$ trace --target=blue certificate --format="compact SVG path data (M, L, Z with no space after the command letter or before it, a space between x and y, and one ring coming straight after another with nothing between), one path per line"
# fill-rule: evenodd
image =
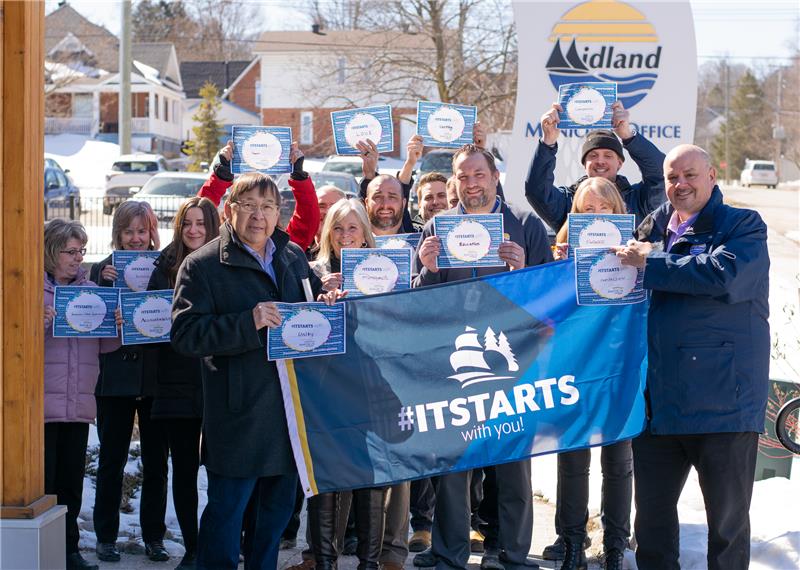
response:
M421 236L421 233L406 233L402 234L374 236L377 248L388 249L408 248L415 251L419 244Z
M477 107L433 102L419 101L417 108L417 134L422 135L424 146L447 148L457 148L473 142L473 128L476 121Z
M282 317L282 323L278 328L268 328L268 361L328 355L344 354L346 350L345 331L346 331L344 303L339 303L329 306L324 303L275 303Z
M359 142L369 139L376 144L379 153L388 153L393 151L394 136L391 106L387 105L382 105L339 111L335 111L331 113L332 126L337 155L356 155L360 154L355 145Z
M647 294L643 287L643 270L630 266L622 265L620 259L609 248L577 248L575 252L575 266L577 301L578 305L620 305L638 303L643 301L647 298Z
M152 273L154 269L154 262L160 255L160 251L142 251L116 250L112 252L112 264L116 268L118 276L113 285L117 288L134 291L142 291L146 290Z
M411 285L411 264L412 250L408 248L392 249L374 248L347 248L341 250L341 268L343 284L342 289L348 291L348 296L355 297L409 289Z
M233 174L240 174L248 172L260 172L266 174L279 174L291 172L290 154L292 139L291 127L261 126L232 126L232 136L234 143L234 149L231 169Z
M622 245L632 238L635 227L635 216L631 214L577 214L569 213L568 218L568 235L569 257L574 257L574 250L579 247L606 247Z
M611 106L617 99L617 84L609 82L581 82L583 83L562 84L559 88L559 103L564 111L559 114L558 128L562 130L575 129L612 129L612 111Z
M137 292L122 292L120 303L123 320L122 333L122 344L127 345L169 342L170 337L173 290L164 290Z
M118 336L115 318L115 311L119 302L119 290L115 288L101 287L57 286L54 293L54 306L56 313L53 323L53 337L64 337L113 338Z
M436 261L439 268L461 268L503 266L507 264L498 256L498 249L504 238L504 231L502 214L494 214L458 215L438 215L434 217L434 231L441 241L441 251Z

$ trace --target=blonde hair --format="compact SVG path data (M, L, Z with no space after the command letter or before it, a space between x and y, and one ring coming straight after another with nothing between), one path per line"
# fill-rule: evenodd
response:
M84 227L79 221L72 221L56 218L45 223L44 232L44 268L46 272L52 275L54 274L58 264L59 253L66 245L69 240L73 238L79 240L84 247L88 241L88 237Z
M328 265L334 253L331 237L334 225L338 223L351 213L355 213L364 235L367 247L374 248L375 243L367 213L361 201L354 198L337 201L328 211L322 229L320 239L320 249L316 261L323 265Z
M149 203L129 200L119 205L115 210L112 222L112 247L116 250L122 249L122 232L133 223L134 219L141 218L143 224L147 226L150 237L150 244L148 249L152 250L156 250L160 249L160 240L157 219Z
M607 179L602 177L590 177L581 182L574 194L570 213L583 213L583 202L587 193L593 193L606 202L612 207L612 213L617 214L627 214L627 209L616 185ZM556 243L566 243L568 238L568 222L565 222L556 235Z

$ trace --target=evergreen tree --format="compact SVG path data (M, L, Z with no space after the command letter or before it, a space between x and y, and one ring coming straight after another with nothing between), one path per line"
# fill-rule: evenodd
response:
M765 102L765 95L759 82L748 70L740 80L730 102L728 123L722 125L719 133L712 143L711 149L714 165L718 167L720 177L724 176L724 168L720 168L720 163L725 161L725 139L727 134L728 144L728 154L730 174L733 179L738 179L747 159L769 159L772 155L773 149L771 112Z
M484 349L488 351L489 350L497 350L498 346L494 331L489 326L485 332L484 339Z
M218 88L213 84L206 82L199 92L202 99L197 111L192 118L197 125L192 128L193 138L188 144L187 154L194 158L189 167L189 171L202 171L201 162L211 163L221 145L220 138L224 133L223 129L217 118L218 113L221 108Z
M511 347L505 334L501 330L501 332L498 338L498 347L499 351L506 356L510 372L519 371L519 366Z

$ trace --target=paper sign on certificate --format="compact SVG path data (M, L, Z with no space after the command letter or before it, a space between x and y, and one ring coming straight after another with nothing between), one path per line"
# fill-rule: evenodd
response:
M122 327L122 344L127 345L169 342L170 337L173 290L159 290L155 291L133 292L122 292L120 302L121 310L124 323Z
M343 285L342 289L348 291L348 296L352 297L384 293L407 289L411 287L411 263L412 251L407 248L394 249L372 248L362 248L356 249L346 248L341 250L341 261Z
M394 136L391 109L389 105L367 107L331 112L332 127L337 155L357 155L361 153L356 147L356 143L370 140L376 144L379 153L388 153L393 151Z
M346 326L345 322L344 303L339 303L329 306L324 303L275 303L283 319L279 328L268 328L268 360L303 358L327 355L343 354L346 350L345 334Z
M437 259L438 268L461 268L502 266L506 263L498 256L498 249L503 240L504 231L502 214L494 214L456 215L438 215L434 217L434 231L441 241L441 252Z
M116 250L112 252L112 263L117 271L118 276L114 284L115 287L133 291L142 291L146 290L151 276L154 269L154 262L160 255L160 251L142 251Z
M458 105L423 101L419 101L417 108L417 134L422 135L424 146L447 148L457 148L473 142L473 128L476 121L477 108L473 106Z
M260 172L266 174L279 174L291 172L292 168L290 157L292 138L291 128L274 126L232 126L232 137L234 144L233 158L231 164L231 170L234 175L249 172Z
M622 245L632 238L635 227L635 217L631 214L579 214L569 213L568 218L568 234L569 256L573 258L575 249L581 247L608 247Z
M420 241L421 233L406 233L404 234L374 236L377 247L383 249L394 249L407 248L415 251Z
M613 251L605 248L576 248L575 253L575 264L577 301L578 305L620 305L638 303L646 300L647 294L643 287L643 270L631 266L623 265Z
M617 83L590 82L584 83L562 84L559 88L559 103L564 111L559 114L559 122L558 126L559 130L580 129L612 129L612 105L617 99Z
M54 297L54 307L56 314L53 323L53 337L70 337L113 338L118 336L114 312L119 302L119 290L115 288L101 287L60 286L55 288Z

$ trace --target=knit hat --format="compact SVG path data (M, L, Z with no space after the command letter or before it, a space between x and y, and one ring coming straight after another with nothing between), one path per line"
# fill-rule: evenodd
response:
M584 164L586 155L593 150L598 149L608 149L614 151L624 162L623 148L621 142L613 132L608 130L595 130L588 134L582 148L582 154L581 163Z

